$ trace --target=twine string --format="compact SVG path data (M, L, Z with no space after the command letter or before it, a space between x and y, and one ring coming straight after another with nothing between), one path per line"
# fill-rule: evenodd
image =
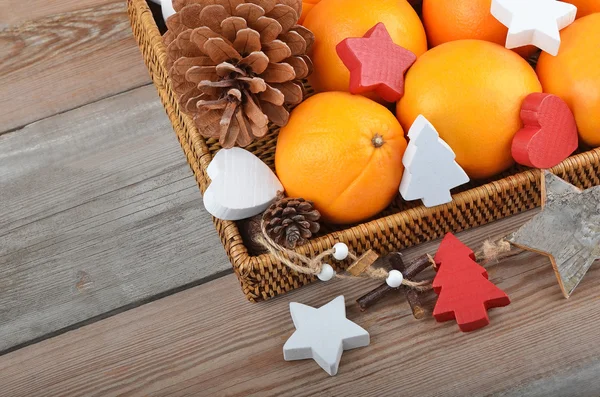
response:
M335 252L334 247L324 251L313 258L311 258L289 249L275 242L268 234L266 228L266 224L263 220L261 224L262 235L256 239L261 244L279 261L290 269L298 273L316 276L321 273L325 258L332 256ZM368 267L359 277L385 280L388 276L388 271L382 268L375 268ZM420 291L426 291L431 289L431 280L415 281L403 279L402 285ZM349 250L348 256L354 263L358 260L358 256ZM357 278L354 276L347 276L336 273L335 278ZM301 266L292 260L295 259L302 264Z
M268 235L266 228L266 224L263 219L261 223L261 229L262 235L258 237L258 242L260 243L281 262L291 269L299 273L313 275L317 275L321 272L323 264L322 263L323 259L333 254L335 250L331 248L319 254L312 259L278 244ZM295 258L304 265L298 265L288 258Z
M320 274L323 268L324 260L329 257L333 257L335 249L331 248L324 251L312 258L306 256L285 247L274 241L269 235L266 229L266 223L263 218L261 222L261 235L256 240L261 244L279 261L290 269L298 273L316 276ZM497 241L488 240L484 241L481 250L476 253L476 259L484 264L512 256L511 251L512 245L503 238ZM403 286L414 289L418 291L427 291L432 289L432 280L414 281L405 278L401 281ZM359 277L385 280L388 276L389 272L382 268L374 268L368 267ZM431 255L427 254L431 267L437 270L437 265L434 259ZM358 256L349 250L348 256L355 264L358 259ZM356 278L356 276L348 276L336 273L335 278ZM294 259L302 264L294 263Z
M483 242L482 247L475 255L477 261L484 265L491 262L497 262L501 260L520 253L520 250L512 253L512 245L504 238L495 241L488 239Z

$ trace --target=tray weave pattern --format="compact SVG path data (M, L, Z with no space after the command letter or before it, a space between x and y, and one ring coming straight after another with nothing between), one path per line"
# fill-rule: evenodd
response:
M454 194L452 203L432 208L397 202L384 212L385 216L341 230L329 229L329 233L312 240L306 245L298 248L298 252L311 256L330 248L337 242L346 242L358 256L370 248L382 255L441 237L448 232L457 232L472 228L535 208L540 205L540 171L517 168L501 178L481 185L471 184L468 189ZM128 0L128 10L133 32L157 91L202 193L206 190L210 182L206 170L213 156L220 148L217 141L204 139L199 133L191 119L181 112L170 83L165 65L166 50L152 13L145 0ZM311 282L314 278L292 272L268 254L251 256L245 246L235 222L212 219L246 297L251 301L265 300ZM551 171L577 186L584 188L600 185L600 148L574 155ZM273 168L278 129L272 128L266 137L246 148ZM339 268L345 268L349 263L340 263Z

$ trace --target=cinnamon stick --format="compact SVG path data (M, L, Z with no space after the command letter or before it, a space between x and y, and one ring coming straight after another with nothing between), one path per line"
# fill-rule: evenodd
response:
M387 283L380 284L380 286L359 298L358 297L357 302L361 311L364 311L385 296L392 290L396 290L399 288L392 288L387 285ZM399 253L391 253L386 259L390 262L392 267L395 268L394 266L399 264L403 264L402 255Z
M411 308L414 317L418 319L422 318L425 312L421 303L418 291L408 288L402 286L398 288L391 288L385 282L383 284L358 299L357 302L362 312L393 290L402 289ZM401 253L393 253L387 257L393 269L398 270L409 280L432 265L431 264L428 256L424 255L415 259L407 264L404 264Z
M425 315L425 310L423 306L421 301L419 292L413 289L407 288L403 288L407 300L412 311L413 315L416 319L422 319Z
M425 254L417 258L405 265L402 259L402 254L396 253L391 255L390 261L392 268L396 268L393 266L404 266L405 270L404 272L400 270L407 279L411 280L423 271L430 267L432 265L430 261L429 256Z
M375 289L357 299L357 302L361 311L364 311L375 303L380 300L390 292L397 289L392 288L388 286L388 285L384 283Z
M428 268L431 264L427 255L424 255L406 265L404 263L399 256L393 256L390 258L390 262L393 268L404 274L406 278L410 280L421 272ZM414 317L417 319L423 319L425 312L421 301L419 292L411 288L401 287L408 302Z

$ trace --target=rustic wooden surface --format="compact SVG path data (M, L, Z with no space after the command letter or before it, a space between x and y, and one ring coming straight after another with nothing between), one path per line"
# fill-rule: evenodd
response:
M27 21L31 21L45 17L63 14L85 8L89 8L117 2L114 0L65 0L55 1L33 0L24 1L22 0L0 0L0 5L2 9L0 16L0 28L5 28L8 26L15 26Z
M209 216L204 211L199 191L153 86L146 86L29 125L23 129L0 136L0 289L0 351L116 309L138 302L231 269Z
M68 2L73 7L59 7L56 0L40 0L28 1L14 0L19 6L11 8L12 4L0 6L2 15L6 9L12 10L0 19L4 27L0 34L0 132L22 127L28 123L149 83L150 79L132 35L127 17L125 1L101 2L97 0L81 0L79 9L73 9L75 1ZM11 25L10 21L22 21L29 18L27 9L41 10L42 18ZM48 15L53 9L61 14ZM41 14L37 11L32 15Z
M268 302L253 304L246 302L233 275L217 278L230 269L209 217L203 210L199 192L154 91L129 29L124 0L0 0L0 273L0 396L209 395L395 395L600 396L599 293L600 270L594 265L569 302L562 298L548 259L527 252L508 262L489 267L491 280L507 291L513 301L510 307L491 310L492 325L471 335L461 334L453 323L437 324L431 318L415 321L403 296L389 296L362 315L352 301L377 285L377 281L348 280L314 284ZM318 307L343 292L349 304L349 317L371 331L372 346L344 354L339 375L331 379L312 361L285 363L282 358L282 345L293 330L287 304L293 300ZM517 227L531 216L532 212L460 235L469 245ZM409 258L435 249L435 242L409 251ZM424 306L431 311L434 296L428 295Z
M377 285L379 281L339 280L329 283L316 283L270 301L254 304L245 302L234 276L230 275L9 354L0 359L0 383L5 394L10 396L53 395L83 396L116 395L139 396L272 396L303 395L352 396L356 395L457 396L600 396L600 346L598 339L600 268L594 266L570 301L563 298L548 259L532 253L524 253L506 262L489 266L490 279L509 294L513 301L509 307L490 310L491 325L471 334L460 333L454 323L437 324L430 316L423 320L415 320L404 297L391 296L361 314L353 300ZM344 294L348 303L348 317L371 332L371 346L344 353L338 375L331 378L312 361L283 362L282 345L294 330L288 310L290 300L314 306L322 305L339 294ZM465 242L474 246L483 239L513 229L532 215L528 214L460 235ZM409 258L434 250L436 244L428 244L408 252ZM430 295L426 305L430 311L433 303Z

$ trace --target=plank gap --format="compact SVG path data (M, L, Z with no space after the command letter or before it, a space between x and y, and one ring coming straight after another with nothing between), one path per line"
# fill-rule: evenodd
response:
M83 327L127 311L172 295L179 293L191 288L200 286L222 277L229 275L233 273L233 269L227 269L210 275L190 283L176 287L166 291L161 292L155 295L120 307L82 321L35 338L25 342L0 351L0 356L16 351L23 348Z
M121 92L110 94L92 101L88 103L83 103L78 105L41 118L26 123L4 131L0 131L0 136L11 133L16 132L34 124L52 118L52 117L64 114L101 101L124 94L126 94L130 92L143 87L150 86L154 87L153 83L142 83L142 84L129 88Z
M5 351L15 346L22 346L79 325L152 299L205 281L232 269L211 219L204 209L199 189L153 86L145 85L140 87L28 125L17 132L0 136L0 279L0 350Z

